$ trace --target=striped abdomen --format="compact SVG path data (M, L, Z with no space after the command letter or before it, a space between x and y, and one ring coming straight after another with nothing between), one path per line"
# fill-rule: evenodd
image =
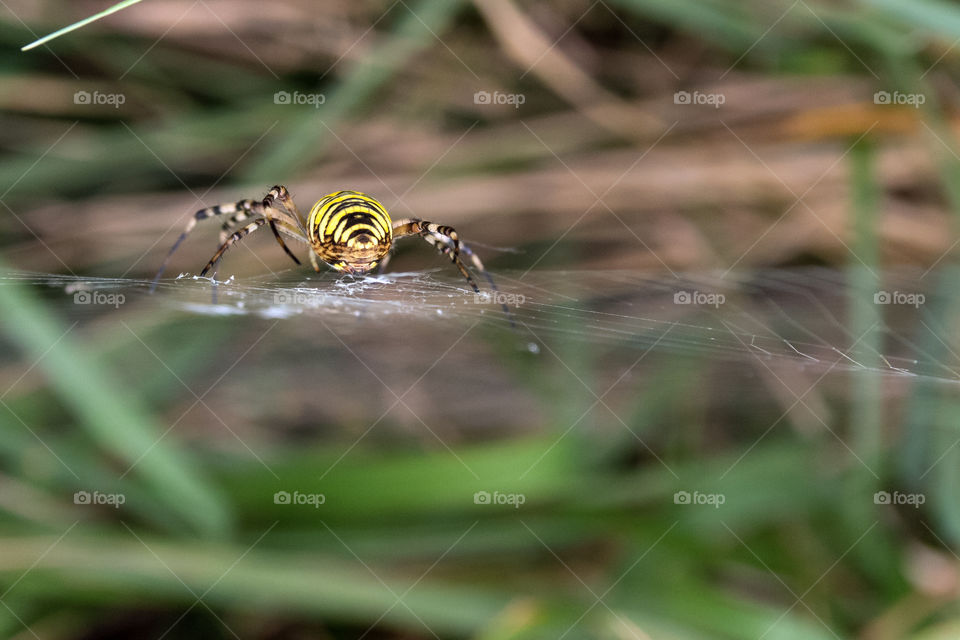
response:
M353 273L365 273L373 269L388 252L392 241L392 222L383 205L365 194L353 191L340 191L328 195L317 202L310 211L308 222L310 238L314 250L322 260L337 270Z

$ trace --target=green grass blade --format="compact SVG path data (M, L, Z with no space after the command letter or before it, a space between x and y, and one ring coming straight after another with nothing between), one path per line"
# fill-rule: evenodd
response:
M0 300L4 321L0 329L28 355L45 372L51 386L67 407L71 409L89 435L105 449L129 465L136 463L133 472L145 481L157 499L196 530L208 534L224 533L229 521L228 514L211 487L194 471L186 455L172 446L172 441L159 438L164 431L135 396L124 394L124 386L117 383L106 369L75 343L63 325L24 287L0 285Z
M74 533L52 546L55 537L35 536L0 539L0 581L10 583L50 546L50 552L17 584L14 593L25 596L51 592L52 588L92 605L111 606L133 594L159 602L189 605L200 593L212 606L233 608L238 611L289 612L316 618L365 625L380 617L389 626L422 632L429 628L439 634L462 636L476 631L506 605L510 596L498 590L461 583L445 583L428 575L406 594L414 578L374 565L365 566L351 555L348 560L319 554L266 550L270 537L265 529L259 545L256 537L239 546L173 543L142 534L140 541L127 531L103 532L98 535ZM336 539L330 530L320 526L317 537ZM403 594L403 605L398 605L398 595Z
M65 34L133 5L140 2L142 0L124 0L105 10L47 35L21 48L21 51L26 51L34 48Z

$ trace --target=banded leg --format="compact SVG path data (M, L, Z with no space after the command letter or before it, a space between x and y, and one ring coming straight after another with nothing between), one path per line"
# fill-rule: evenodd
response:
M460 241L457 232L451 227L414 219L406 219L395 222L393 230L395 238L418 234L435 247L440 253L449 257L462 273L476 293L480 293L479 289L462 262L460 256L461 252L469 257L477 271L483 274L495 294L499 294L499 290L490 274L486 270L479 257L465 244ZM501 301L500 305L508 319L512 328L517 329L514 319L505 302Z
M460 259L460 251L461 245L457 232L451 227L416 219L403 219L395 222L393 226L393 233L395 238L400 238L411 235L419 235L425 240L436 247L441 253L448 256L476 293L480 291L474 280Z
M237 229L235 226L252 216L244 214L244 212L239 212L224 223L220 235L219 248ZM284 220L276 220L277 229L289 237L304 243L310 246L309 241L300 234L299 230L289 223ZM217 276L219 265L213 269L212 278L215 280ZM294 256L295 262L300 263ZM288 255L291 253L287 251ZM311 257L313 257L312 250Z
M198 221L217 216L227 214L235 214L245 210L246 208L255 203L249 200L244 200L239 202L217 205L199 210L194 215L189 221L187 225L167 254L152 282L150 292L154 291L168 264L173 254L179 247L196 225Z
M237 225L254 216L262 215L268 219L275 238L288 256L298 265L302 264L288 247L280 235L278 225L285 228L292 237L300 237L299 230L272 214L276 210L267 204L269 196L262 203L250 200L246 200L236 203L240 208L231 218L224 222L221 228L220 239L221 244L226 241L231 232Z
M481 293L475 281L469 272L463 264L459 257L459 251L462 245L456 244L450 241L447 237L428 233L421 236L426 241L437 249L440 254L450 258L451 262L457 267L475 292L475 293Z
M288 223L270 218L266 218L270 225L274 235L284 250L294 261L298 265L302 264L289 249L280 236L279 231L283 231L292 237L306 241L299 234L299 232ZM251 216L239 212L235 215L223 225L220 236L220 246L224 243L231 234L232 231L236 231L235 225ZM212 276L215 281L218 271L219 265L215 265ZM214 303L217 301L214 296Z
M234 244L261 226L269 222L266 217L260 217L235 232L222 244L208 263L200 273L201 277L205 276L211 268L215 268L225 252Z
M276 208L273 202L279 202L283 209L287 211L294 219L301 232L308 237L306 220L299 211L285 186L281 185L275 185L263 200L263 204L265 208Z
M499 290L490 274L484 267L479 257L470 249L468 245L461 243L460 250L469 256L476 269L484 275L492 290L496 294L500 294ZM499 303L506 316L512 329L516 330L517 328L514 318L507 305L505 298Z
M276 222L280 218L271 214L275 212L285 212L292 217L296 225L304 237L308 237L305 221L297 209L286 188L281 185L275 185L268 193L262 202L264 214L268 219L274 236L283 249L294 261L297 265L301 264L294 254L289 250L279 233ZM274 202L280 202L282 209L275 207Z
M474 266L479 272L483 274L494 292L499 292L493 279L482 263L479 257L470 249L468 245L461 243L460 246L460 250L465 254L469 256Z
M222 244L232 232L236 226L250 218L262 215L261 209L255 201L247 199L237 203L238 210L230 218L225 221L221 227L220 238L220 244Z
M284 228L291 236L296 237L309 244L306 221L297 207L285 186L281 185L274 185L262 202L263 206L267 211L273 210L285 212L296 224L297 229L285 221L278 220L276 224ZM314 271L319 273L321 269L317 261L317 257L311 246L310 259ZM280 207L276 207L276 203L280 203ZM275 223L271 221L271 228Z
M222 225L218 246L224 242L239 225L248 219L255 216L245 214L244 212L239 212ZM277 220L278 230L284 234L290 239L296 240L310 246L309 240L302 235L299 230L289 223L282 220Z

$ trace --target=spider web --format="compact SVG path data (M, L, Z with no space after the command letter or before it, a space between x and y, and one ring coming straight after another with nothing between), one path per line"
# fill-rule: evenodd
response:
M445 270L353 277L332 273L304 275L302 271L219 282L188 275L162 281L156 292L149 294L149 281L132 279L84 278L51 274L7 273L0 282L39 285L66 297L96 293L100 302L72 304L71 313L97 313L121 296L123 305L138 304L189 315L267 318L281 320L320 318L333 329L353 330L374 327L390 332L405 323L479 324L535 354L545 342L567 340L585 343L600 351L639 355L650 351L735 360L756 359L766 363L812 370L870 370L898 376L924 376L947 382L960 382L960 362L945 338L934 334L936 326L925 311L934 296L918 292L916 273L885 274L888 291L851 292L844 273L822 269L787 270L720 276L698 274L679 278L628 271L568 271L496 272L497 294L487 287L479 296ZM855 294L873 304L878 317L867 340L850 332L846 322L850 300ZM943 345L932 352L919 347L932 339ZM893 302L873 299L882 295L900 295Z

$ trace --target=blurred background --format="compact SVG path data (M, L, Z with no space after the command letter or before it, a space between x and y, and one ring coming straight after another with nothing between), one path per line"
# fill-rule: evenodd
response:
M23 53L24 44L109 7L109 3L0 0L0 636L14 638L370 638L943 639L960 637L960 359L958 355L960 164L957 144L960 7L934 0L777 0L343 1L147 0ZM378 197L396 219L413 216L452 225L483 259L501 293L475 296L449 262L417 238L403 241L385 273L356 278L294 266L264 231L227 253L215 282L195 277L217 247L220 220L199 224L175 255L155 294L148 283L196 209L263 195L284 183L303 211L328 192L352 188Z

